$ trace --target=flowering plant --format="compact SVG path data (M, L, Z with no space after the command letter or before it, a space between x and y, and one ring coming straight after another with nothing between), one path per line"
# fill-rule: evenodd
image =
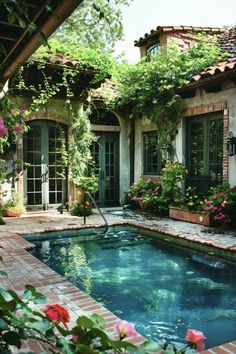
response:
M212 224L219 225L233 224L236 222L235 218L236 212L236 186L230 188L229 184L222 184L210 189L208 198L204 199L204 210L209 212Z
M185 192L185 196L181 205L181 207L185 208L192 212L201 212L204 210L203 207L204 202L203 201L203 196L199 193L195 187L188 187Z
M142 202L147 209L151 209L153 212L155 209L155 207L159 197L161 193L162 188L160 183L158 179L140 177L137 183L133 183L128 192L128 196L135 202L138 203Z
M172 162L168 162L162 170L163 173L162 178L162 184L163 188L161 197L159 201L160 205L162 209L167 209L171 205L178 205L181 203L182 199L181 183L184 179L187 176L188 172L185 166L182 164L178 162L170 163Z
M187 346L179 350L173 346L166 343L162 346L155 342L145 341L138 347L126 340L122 340L128 337L135 337L137 333L133 325L119 319L116 323L114 329L115 338L105 332L105 320L97 314L93 314L89 317L83 315L78 317L74 325L69 326L71 319L70 315L67 309L59 304L48 304L43 308L39 310L38 306L47 303L47 297L43 294L37 291L35 287L28 283L21 297L14 291L0 287L0 353L8 354L12 353L12 348L15 347L19 349L22 347L25 340L32 339L36 340L47 352L69 354L128 353L137 353L144 354L161 352L163 354L184 354L187 347L192 347L200 351L204 350L204 335L200 332L189 329L186 336ZM0 276L6 276L6 273L0 270ZM3 259L0 255L0 263Z
M77 354L118 353L138 353L142 354L155 353L159 352L169 354L185 354L187 347L196 348L198 352L204 350L204 335L200 332L193 330L188 330L186 338L188 343L186 347L178 350L173 346L167 343L162 346L155 342L145 341L138 347L127 341L122 341L127 337L135 337L137 333L133 325L121 320L117 322L114 328L114 333L119 337L115 339L108 335L104 330L105 321L101 316L94 314L89 317L85 316L79 316L74 327L69 330L70 315L67 309L59 304L48 305L41 311L32 308L31 302L36 305L46 302L46 297L37 291L33 286L28 284L25 288L24 294L22 299L13 291L0 288L1 313L0 330L0 352L6 354L11 354L11 347L21 348L24 340L33 339L40 343L43 348L53 353Z

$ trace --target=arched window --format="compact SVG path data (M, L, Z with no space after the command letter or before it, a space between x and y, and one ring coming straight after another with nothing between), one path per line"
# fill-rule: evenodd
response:
M148 48L147 51L147 56L150 61L152 58L152 57L156 56L157 53L160 49L160 42L158 42Z

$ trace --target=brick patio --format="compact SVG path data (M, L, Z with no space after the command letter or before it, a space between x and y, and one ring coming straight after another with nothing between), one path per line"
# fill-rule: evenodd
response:
M24 289L24 285L30 283L47 296L50 303L58 303L66 305L70 312L73 322L79 315L97 313L101 314L106 319L106 329L111 333L118 318L113 314L101 305L58 274L31 255L27 250L32 247L32 244L21 237L20 234L53 230L71 229L84 227L82 218L72 217L66 213L62 215L55 213L41 213L39 214L31 214L18 218L11 218L5 219L6 225L0 226L0 244L5 248L0 250L4 258L4 270L8 273L8 277L1 277L1 286L14 290L21 294ZM164 239L169 238L177 242L181 239L188 246L198 245L202 250L208 251L214 249L218 255L228 256L229 259L235 259L236 255L236 233L232 231L222 234L222 232L217 233L213 233L211 229L198 225L167 219L152 218L151 220L142 215L137 222L132 219L125 219L109 214L105 214L109 224L130 224L161 232L160 237ZM205 354L236 354L236 341L209 349L203 352ZM28 341L20 352L30 350L36 353L41 353L42 349L40 345L34 341ZM89 226L101 225L101 220L96 212L94 215L88 218ZM140 344L143 340L142 336L129 339L136 344Z

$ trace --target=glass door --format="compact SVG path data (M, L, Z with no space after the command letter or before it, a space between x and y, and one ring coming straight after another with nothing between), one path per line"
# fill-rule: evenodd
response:
M212 114L204 115L191 118L187 118L186 159L189 173L188 178L188 185L195 187L202 193L205 194L210 187L222 182L223 168L223 115L219 113Z
M119 133L98 133L99 135L97 142L93 142L92 151L97 171L97 175L99 180L99 191L95 195L95 199L99 206L115 206L119 204Z
M60 147L61 142L60 135L61 130L65 136L65 129L61 124L60 126L54 122L50 121L38 120L39 121L29 122L29 130L24 137L24 160L28 165L25 171L24 180L24 191L27 208L31 210L55 208L66 201L65 199L66 193L66 182L62 175Z

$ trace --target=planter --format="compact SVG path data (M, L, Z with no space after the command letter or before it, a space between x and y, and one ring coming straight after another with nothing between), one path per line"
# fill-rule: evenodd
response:
M181 220L185 221L199 224L203 225L208 226L210 225L210 221L209 214L205 213L196 212L192 212L188 210L183 209L174 207L170 207L169 210L169 217L174 219Z
M9 209L6 211L6 216L11 217L17 217L21 216L23 212L20 210L17 211Z

